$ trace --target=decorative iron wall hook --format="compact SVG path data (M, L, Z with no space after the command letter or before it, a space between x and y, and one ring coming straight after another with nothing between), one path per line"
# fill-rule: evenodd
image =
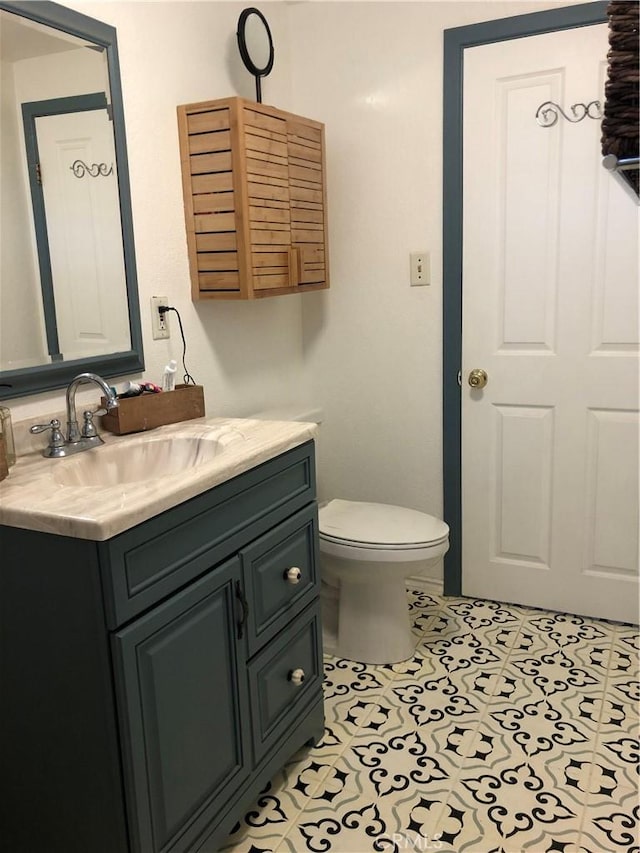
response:
M544 102L538 108L535 115L537 123L542 127L550 127L556 124L560 115L569 122L574 123L580 122L587 117L594 120L600 120L603 116L602 105L599 100L593 100L586 104L580 102L573 104L570 108L572 115L568 115L559 105L551 101Z
M69 167L77 178L82 178L87 174L92 177L105 176L110 176L113 172L113 163L110 167L105 163L94 163L90 166L80 159L76 159L73 164Z

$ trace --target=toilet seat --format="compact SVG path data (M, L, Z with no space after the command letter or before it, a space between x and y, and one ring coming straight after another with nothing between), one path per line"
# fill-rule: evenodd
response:
M412 633L406 586L408 578L427 574L446 553L449 547L449 527L442 520L418 511L392 505L338 500L321 505L319 512L319 538L321 575L323 587L323 630L332 653L349 660L375 664L389 664L409 659L414 653L416 638Z
M334 499L319 509L319 539L330 547L326 550L334 550L330 545L367 551L401 552L405 551L418 552L435 548L448 540L449 528L444 521L418 511L392 505Z

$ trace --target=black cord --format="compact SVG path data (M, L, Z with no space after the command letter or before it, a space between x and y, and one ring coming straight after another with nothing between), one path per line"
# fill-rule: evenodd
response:
M183 355L182 357L184 372L183 380L184 384L191 384L196 385L196 382L187 369L185 359L187 346L180 315L178 311L175 307L167 306L159 306L158 310L161 315L163 315L170 311L172 311L176 313L179 325L183 346Z

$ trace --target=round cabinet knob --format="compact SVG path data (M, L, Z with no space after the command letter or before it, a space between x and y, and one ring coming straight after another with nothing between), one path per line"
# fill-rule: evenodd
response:
M288 676L288 680L295 685L298 686L302 684L305 678L305 674L302 668L297 668L290 671Z
M470 372L468 379L468 383L472 388L481 389L487 385L488 379L488 374L482 369L475 369Z
M302 573L300 568L293 566L284 572L284 577L287 582L291 584L298 584L301 578Z

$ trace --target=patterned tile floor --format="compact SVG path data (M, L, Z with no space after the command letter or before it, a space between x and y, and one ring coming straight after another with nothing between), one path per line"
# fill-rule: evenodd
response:
M638 702L640 698L637 627L473 599L443 598L424 591L412 591L409 598L418 642L413 660L390 666L370 666L325 656L325 736L318 748L301 750L271 782L226 842L225 853L368 853L372 851L442 851L446 853L640 853Z

